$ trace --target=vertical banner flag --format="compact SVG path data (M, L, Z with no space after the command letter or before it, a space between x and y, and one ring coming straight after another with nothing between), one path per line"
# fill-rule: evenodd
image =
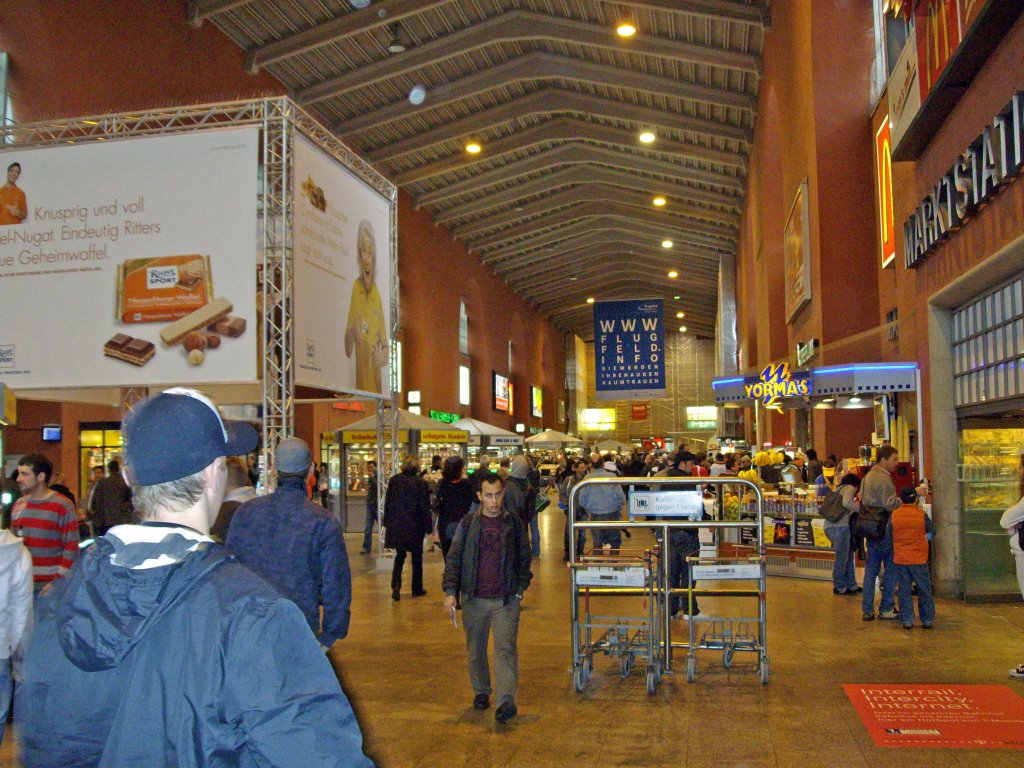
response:
M596 400L645 399L665 396L664 333L663 302L660 298L595 302L594 307L595 381Z

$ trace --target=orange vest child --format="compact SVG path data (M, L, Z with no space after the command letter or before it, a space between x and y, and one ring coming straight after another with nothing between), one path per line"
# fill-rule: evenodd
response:
M893 562L898 565L913 565L928 564L928 543L931 538L931 521L922 509L915 504L905 503L892 512L891 521L893 540Z

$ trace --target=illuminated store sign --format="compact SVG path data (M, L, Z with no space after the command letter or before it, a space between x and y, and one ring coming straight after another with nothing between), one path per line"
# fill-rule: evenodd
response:
M452 424L460 420L461 418L460 414L435 410L429 410L429 418L440 422Z
M893 204L891 147L889 117L885 116L882 120L875 138L876 166L876 194L878 206L879 240L881 260L881 267L885 268L894 263L896 246ZM798 365L803 363L798 360Z
M1013 98L955 162L903 225L906 268L914 268L951 233L961 227L1008 182L1018 176L1024 160L1024 92L1018 92Z
M809 374L805 372L797 374L791 374L788 363L784 362L776 364L769 364L762 370L759 379L744 385L744 389L748 398L761 400L763 406L767 409L775 410L781 413L782 409L779 399L784 397L805 396L810 394Z
M716 406L713 405L709 406L686 406L686 426L687 430L716 430L718 422L718 414Z
M614 408L608 408L606 409L584 409L581 414L580 421L582 428L588 431L605 431L615 429L616 421L616 413Z
M939 78L961 41L961 30L958 0L921 0L915 8L915 24L920 88L922 101L926 97Z

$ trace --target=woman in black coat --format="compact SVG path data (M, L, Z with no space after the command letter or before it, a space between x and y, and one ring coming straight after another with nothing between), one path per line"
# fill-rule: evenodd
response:
M446 558L458 524L469 510L474 498L474 490L469 480L463 477L465 462L460 456L450 456L445 461L440 481L435 492L438 515L437 527L443 553Z
M419 475L420 464L417 456L409 455L402 459L401 472L390 479L386 492L383 522L385 529L385 547L396 549L396 554L391 583L393 600L399 601L403 569L407 552L411 554L412 564L412 596L420 596L426 594L423 587L422 559L424 538L431 528L431 520L428 484Z

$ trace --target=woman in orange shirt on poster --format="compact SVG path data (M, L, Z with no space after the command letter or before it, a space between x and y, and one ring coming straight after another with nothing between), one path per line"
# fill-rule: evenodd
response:
M27 203L25 193L16 185L21 173L20 163L14 162L7 167L7 182L0 189L0 225L14 225L22 223L27 217Z

